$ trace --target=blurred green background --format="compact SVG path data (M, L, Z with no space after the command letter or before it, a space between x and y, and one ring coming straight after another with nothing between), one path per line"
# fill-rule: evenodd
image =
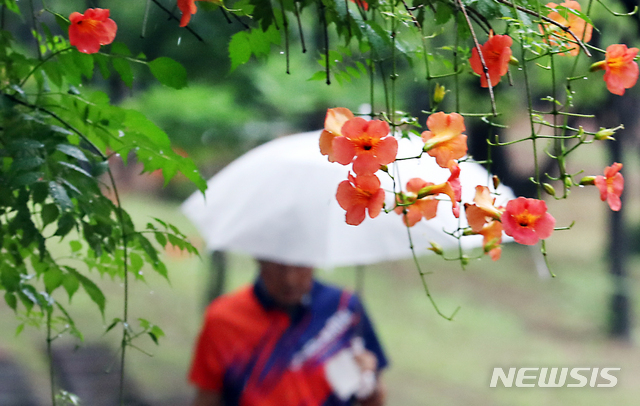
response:
M634 405L640 393L640 352L636 346L637 330L635 326L632 343L610 340L606 334L608 305L612 290L604 257L606 209L594 196L595 189L579 191L575 205L551 204L551 209L561 225L577 220L574 230L555 233L548 241L552 269L558 276L552 280L535 266L540 254L534 249L514 244L505 245L502 259L494 263L487 258L474 262L464 272L456 262L446 262L434 256L421 259L436 301L446 313L462 306L453 322L438 317L424 294L412 262L385 263L365 268L364 299L392 363L385 376L389 392L389 405L587 405ZM150 404L186 405L193 392L186 380L192 345L199 328L210 271L208 260L174 254L166 256L171 283L152 273L145 273L147 283L135 282L131 290L131 318L143 317L161 326L166 334L157 348L146 336L136 342L143 350L153 353L153 358L135 350L128 352L129 374ZM488 388L493 367L532 367L618 367L618 385L613 388ZM44 400L47 394L47 376L44 351L45 332L28 328L17 338L14 333L18 323L10 310L3 303L0 307L0 340L3 350L20 360ZM103 329L113 317L120 317L122 290L121 283L104 280L103 287L108 293L106 323L102 322L95 306L82 291L73 298L73 316L86 334L86 343L104 343L111 347L115 363L119 334L114 331L104 335ZM175 204L140 195L128 195L124 202L142 225L153 215L180 224L186 233L198 238ZM234 255L229 258L228 290L252 282L257 267L250 258ZM356 276L353 267L317 272L319 278L351 289L355 288ZM634 301L633 315L639 314L637 273L633 272L628 288ZM640 258L634 256L629 269L637 270ZM638 213L637 200L635 196L627 202ZM54 345L86 345L62 340Z
M577 223L570 231L556 232L547 242L550 264L558 278L549 279L538 250L512 244L505 246L501 261L474 261L463 271L457 262L446 262L436 256L420 258L436 301L446 314L461 306L460 311L452 323L437 316L426 297L412 262L387 263L365 267L364 299L392 362L386 374L390 406L535 405L636 405L640 396L640 352L637 347L640 287L637 280L640 213L638 146L634 117L624 115L618 119L629 124L619 139L624 148L625 218L631 254L626 265L630 275L625 281L632 303L632 332L630 341L611 340L608 333L610 299L614 286L608 275L608 221L610 212L595 188L573 189L569 201L547 201L559 227ZM319 34L306 24L309 52L303 56L292 43L291 75L285 73L285 56L277 50L269 60L243 66L230 74L226 49L230 35L244 28L236 22L228 23L220 11L198 11L190 26L205 39L201 42L166 18L166 13L153 6L144 38L140 38L144 2L113 0L107 3L119 25L118 40L127 43L135 55L143 51L150 59L164 54L184 63L190 75L190 87L177 91L156 84L141 71L136 73L139 84L130 90L115 76L92 85L108 89L113 100L127 107L139 109L171 135L172 142L194 159L207 178L243 152L279 135L321 128L327 107L345 106L354 110L370 100L366 78L341 85L306 80L320 69ZM166 255L170 283L149 272L145 282L136 282L131 289L131 318L144 317L166 331L158 347L144 338L136 345L153 354L152 358L134 349L128 353L129 376L152 404L187 405L193 392L185 380L192 346L200 325L211 268L208 253L202 251L202 258L191 258L172 251ZM200 241L194 227L179 213L179 203L195 189L178 178L163 189L154 175L139 175L137 166L119 170L119 180L125 196L124 205L142 227L150 217L160 217L178 226L196 242ZM616 388L488 388L493 367L620 367ZM28 327L18 337L14 334L20 321L2 301L0 305L0 354L19 360L43 405L48 394L44 331ZM119 336L115 331L104 334L104 327L121 312L122 284L105 279L102 286L109 294L105 321L84 292L75 296L70 310L87 339L84 344L61 338L55 345L85 346L96 342L108 344L116 361ZM419 116L428 107L433 84L416 79L421 75L404 70L398 106ZM588 100L580 107L607 117L609 106L601 79L595 76L575 86ZM586 174L599 174L612 161L604 145L586 147L571 163L573 169L584 169ZM254 280L257 267L249 257L230 255L227 291ZM529 146L519 145L509 150L509 172L526 180L532 168ZM507 116L522 117L519 109L524 108L521 84L516 81L513 92L498 93L498 108ZM354 289L357 276L353 268L317 271L320 279ZM488 98L472 85L463 93L465 109L488 111ZM634 22L617 22L608 26L607 35L614 38L635 32ZM505 139L521 137L528 129L526 120L513 119ZM61 7L69 12L88 6L107 6L106 2L67 1ZM535 90L542 98L549 90L549 83L539 77ZM638 88L627 93L636 116ZM602 125L590 119L579 123L593 130ZM454 107L450 94L442 107L449 112ZM470 83L477 78L465 72L461 83ZM469 131L470 138L477 135L482 143L486 133ZM441 81L451 90L453 79ZM637 45L636 33L629 45Z

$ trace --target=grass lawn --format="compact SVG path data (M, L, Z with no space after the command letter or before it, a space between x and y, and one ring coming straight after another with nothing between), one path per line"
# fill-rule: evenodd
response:
M612 288L603 254L605 236L595 231L603 229L606 210L593 193L579 190L576 194L591 193L587 198L595 204L584 210L575 210L588 196L576 196L551 208L561 226L577 220L573 230L556 233L548 242L550 262L556 278L541 277L536 267L537 251L513 244L506 246L501 260L494 263L488 257L472 263L463 271L457 262L446 262L434 256L421 259L422 266L429 272L428 282L439 307L446 313L462 307L453 322L438 316L425 296L418 276L411 261L379 264L365 268L364 299L392 363L385 376L389 392L388 406L435 405L441 406L484 405L527 406L594 405L635 405L640 397L640 352L635 344L610 341L606 334L607 305ZM171 283L154 274L145 274L147 283L135 282L131 290L131 318L143 317L161 326L166 334L157 348L148 338L142 338L137 345L155 355L151 357L129 349L129 372L149 399L188 399L192 392L185 380L193 341L199 327L208 273L208 261L205 254L202 259L176 256L167 256ZM493 367L620 367L616 388L488 388ZM17 339L13 334L18 323L3 301L0 305L0 348L21 359L46 399L46 366L43 354L45 332L27 328ZM107 317L102 321L96 307L82 291L73 298L73 313L88 342L106 342L116 348L119 337L116 330L104 335L102 328L121 313L121 283L104 279L102 288L109 293ZM189 235L196 235L194 229L180 214L176 205L138 196L127 196L125 205L139 222L144 222L148 216L160 217L177 225ZM233 254L229 259L229 290L255 278L255 264L248 258ZM355 269L344 268L316 273L320 279L351 288L355 285ZM629 290L634 300L634 314L640 314L637 275L629 280ZM637 269L639 260L634 257L628 270Z

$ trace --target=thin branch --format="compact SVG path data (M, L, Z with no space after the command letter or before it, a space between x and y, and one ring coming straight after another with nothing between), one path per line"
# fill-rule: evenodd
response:
M576 42L583 50L588 57L592 56L591 54L585 45L568 27L561 24L554 20L540 14L540 13L533 11L521 6L513 4L508 0L494 0L500 3L507 5L511 7L514 7L518 10L530 15L537 17L546 22L552 24L556 26L567 33L571 35Z
M141 38L145 38L146 35L146 31L150 9L150 0L147 0L146 2L144 15L142 25L141 34Z
M465 19L470 30L475 46L475 47L478 52L481 63L482 64L483 72L487 80L488 87L490 96L493 115L497 117L497 111L493 89L488 69L483 55L482 50L472 26L472 25L465 7L461 1L462 0L456 0L459 6L465 17Z
M32 109L41 111L45 113L59 122L64 126L76 134L84 141L88 143L96 154L100 156L103 161L107 160L107 158L102 151L93 144L84 134L54 112L45 108L28 103L21 100L12 95L5 93L0 93L2 95L7 98L16 103Z
M219 8L221 12L228 24L232 24L232 22L224 8L221 7Z
M174 15L172 11L168 9L163 5L156 0L150 0L169 15L169 19L172 20L181 21L178 17ZM201 42L205 42L203 38L201 36L188 26L186 26L185 29Z
M290 75L290 57L289 34L289 23L287 18L284 4L284 0L280 0L281 11L281 15L283 20L283 25L285 40L285 46L286 68L286 73Z
M295 0L294 5L294 10L298 25L301 44L302 49L302 53L306 53L306 48L303 30L300 16L299 7L299 2Z
M472 11L470 12L474 15L470 16L477 24L483 28L483 29L487 34L492 31L494 30L486 17L472 7L467 7L467 10ZM482 26L481 22L482 23L486 25L486 27L482 27Z
M328 24L326 18L325 10L325 6L322 0L318 0L320 17L323 28L323 34L325 50L325 54L326 84L329 85L331 84L330 77L329 52L329 45Z

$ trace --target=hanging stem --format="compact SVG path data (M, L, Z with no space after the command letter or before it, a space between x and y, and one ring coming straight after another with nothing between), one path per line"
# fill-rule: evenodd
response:
M49 376L50 382L51 398L52 406L56 406L55 389L55 374L53 360L52 343L53 339L52 334L52 321L51 317L53 309L52 305L47 311L47 318L46 322L47 326L47 336L46 340L47 348L47 355L49 363Z
M396 50L397 22L395 18L392 18L391 20L392 30L391 28L392 50L392 71L390 79L391 79L391 109L388 113L391 120L391 125L393 133L395 133L396 127L396 122L395 118L396 110L396 83L398 76L397 69ZM396 11L396 1L394 0L392 2L392 14L395 15Z
M289 25L284 6L284 0L280 0L281 11L281 15L283 20L283 25L285 37L285 45L286 65L286 73L290 75L290 64L289 41Z
M162 10L166 12L169 16L169 20L175 20L179 22L181 20L177 17L176 17L172 11L168 9L157 0L150 0L155 4ZM201 42L205 42L204 39L191 28L187 25L185 29Z
M426 274L422 269L416 255L412 238L410 229L411 228L407 227L407 232L409 240L413 260L417 270L418 270L425 293L432 305L437 314L447 320L452 321L455 316L460 309L460 306L457 307L450 316L446 316L439 308L433 297L430 292L426 279Z
M454 71L457 72L459 63L458 56L459 34L458 29L458 23L457 19L453 19L455 20L454 26L455 30L455 36L453 56L454 60L453 61ZM460 103L460 94L459 75L456 74L454 77L455 95L456 95L455 100L456 107L455 112L461 112Z
M150 10L151 0L147 0L146 2L141 32L141 38L145 38L146 34L146 29L148 21L148 18Z
M110 168L108 168L108 173L116 201L118 222L119 221L122 232L123 258L123 266L124 274L123 278L124 286L123 313L122 326L123 324L123 332L121 344L120 380L119 395L119 402L121 406L124 406L124 389L125 367L125 355L129 337L128 313L129 297L129 283L127 235L125 231L125 224L122 212L122 205L116 183L112 172Z
M294 12L296 17L299 30L300 40L301 41L302 53L306 53L306 48L303 30L300 16L299 7L299 3L298 1L294 1Z
M584 43L567 27L547 17L542 15L538 12L533 11L521 6L516 5L509 0L494 0L500 3L510 6L519 11L521 11L527 14L535 16L539 18L545 22L552 24L556 26L570 35L571 35L576 42L583 50L587 56L591 57L591 55Z
M59 54L73 49L73 47L69 47L57 51L49 55L45 58L40 60L40 62L33 67L31 71L27 74L21 82L20 81L19 87L22 87L35 71L39 68L46 62Z
M33 0L29 0L29 5L31 13L31 17L33 26L33 30L36 36L34 39L36 43L36 48L38 56L38 60L39 58L41 60L43 56L40 47L40 43L38 39L39 35L39 32L36 19L35 10L33 2Z
M497 116L497 109L495 103L493 88L490 78L489 72L483 55L482 50L468 15L466 9L461 0L456 0L460 9L462 11L466 21L471 33L475 46L475 47L478 52L481 63L482 64L483 72L487 80L491 103L492 111L494 116Z
M326 19L325 10L325 6L322 1L323 0L318 0L321 23L323 28L324 40L325 61L326 77L326 84L329 85L331 84L330 77L329 52L329 44L328 27Z

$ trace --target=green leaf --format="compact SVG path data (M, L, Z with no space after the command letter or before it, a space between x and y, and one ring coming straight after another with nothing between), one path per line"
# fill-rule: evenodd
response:
M153 332L148 332L147 334L149 335L153 342L157 345L159 345L158 338Z
M153 217L154 220L164 227L167 228L167 223L160 219L156 217ZM154 228L153 225L151 225L153 230L155 230L155 226Z
M452 7L448 4L443 2L436 2L436 8L435 21L437 25L443 25L452 17L453 13Z
M10 170L14 171L18 171L34 169L42 165L46 161L42 158L37 156L27 156L29 157L19 158L15 159L12 164Z
M74 227L76 224L74 216L70 213L65 213L58 221L58 227L54 235L62 237L66 236Z
M88 160L86 156L83 151L79 148L75 146L66 144L57 144L56 149L71 157L78 159L78 160L88 162Z
M84 341L84 337L82 333L79 331L75 325L75 323L70 315L67 311L60 303L56 301L56 304L59 309L64 315L66 319L66 323L69 325L70 329L70 333L73 337L74 336L80 340L80 341Z
M82 168L76 165L62 161L59 162L59 164L64 166L73 170L86 176L90 178L92 177L92 175Z
M39 204L43 203L49 195L49 191L48 186L45 182L37 182L30 187L32 192L32 199L34 203Z
M60 69L59 70L60 74L64 76L69 84L75 86L79 86L82 82L82 72L80 68L76 63L75 59L72 52L66 52L58 54L57 58L60 65Z
M167 243L167 240L163 232L157 232L153 234L155 234L155 237L156 241L161 245L159 246L165 247Z
M165 336L165 334L163 330L161 328L156 325L152 325L151 328L151 332L157 337L161 337Z
M8 143L7 150L12 153L21 152L36 153L37 150L44 148L45 145L41 142L36 140L23 138L25 139L21 139Z
M326 71L322 70L323 71L318 71L313 74L307 81L315 81L326 80L327 75Z
M42 178L43 174L42 172L28 172L22 174L18 176L13 180L12 184L17 187L28 185L38 182Z
M77 277L72 273L68 273L66 274L65 274L62 281L62 285L67 292L69 297L69 301L71 301L71 299L79 287L79 281Z
M160 57L148 63L151 72L158 81L164 85L177 89L183 88L187 86L187 71L181 64L170 58L166 57Z
M268 56L270 52L272 44L279 44L281 37L280 31L272 24L266 31L259 29L253 29L249 35L249 42L252 53L257 56Z
M35 303L30 299L30 298L21 291L17 292L18 297L23 305L26 309L28 314L32 309Z
M73 252L77 252L81 251L82 247L82 243L81 242L76 240L73 240L69 242L70 247L72 251Z
M154 123L148 119L142 113L135 110L125 110L125 118L123 124L129 129L144 135L150 141L154 143L153 147L160 148L166 148L168 153L171 147L171 144L168 135Z
M45 286L47 293L51 294L52 292L63 284L64 276L63 272L59 268L55 267L50 267L44 274L43 278Z
M59 65L52 63L46 63L42 65L42 68L46 74L53 84L59 88L62 86L62 76L59 70Z
M17 299L14 293L10 292L5 292L4 298L9 307L15 311L17 310Z
M111 324L106 328L105 333L109 332L111 330L118 324L123 320L119 318L114 318Z
M111 48L111 54L116 55L127 56L131 56L132 54L127 45L124 43L116 41L112 43Z
M114 42L111 46L112 57L111 61L114 68L118 73L125 84L129 87L131 87L133 82L133 74L131 66L128 60L122 57L128 57L132 55L129 49L126 44L119 42Z
M136 273L141 270L144 265L144 261L141 256L133 252L132 251L129 255L131 267L131 271L135 273Z
M39 305L41 304L37 293L34 287L30 285L23 285L22 289L20 290L19 294L24 295L28 300L30 303Z
M3 0L4 5L11 11L16 14L21 15L20 10L17 4L16 0Z
M99 54L93 54L94 61L98 66L101 74L104 79L108 79L110 76L111 72L108 66L108 58L104 55L97 53Z
M62 15L58 13L54 13L54 14L56 21L63 32L68 32L68 29L70 25L70 21L65 17Z
M118 57L114 57L111 61L114 68L118 73L123 81L127 86L131 88L133 83L133 72L131 66L129 62L123 58Z
M252 52L249 35L246 31L241 31L233 35L229 44L229 56L231 60L231 65L230 72L232 72L239 66L248 62L251 56Z
M60 213L57 205L51 203L43 206L41 212L41 216L43 223L43 227L51 223L57 219Z
M69 269L70 273L74 275L83 287L93 302L97 304L103 317L106 303L106 299L103 293L100 289L95 283L85 276L74 270Z
M169 241L171 245L178 248L182 250L185 246L185 242L177 236L173 234L169 234L168 237Z
M77 65L80 71L87 79L91 79L93 75L94 67L94 61L92 55L86 54L75 50L72 54L76 65Z
M18 291L20 284L20 273L16 267L6 264L5 264L0 271L0 282L6 291L11 292Z
M146 253L153 263L160 261L158 256L157 251L149 241L150 240L146 239L143 235L138 234L138 240L142 248Z
M56 182L52 181L49 184L49 191L52 197L62 211L70 210L74 207L66 191L63 186Z
M386 54L390 52L392 44L390 38L389 33L382 28L379 24L374 21L366 21L364 28L364 32L368 40L372 47L374 54L376 58L381 58Z

